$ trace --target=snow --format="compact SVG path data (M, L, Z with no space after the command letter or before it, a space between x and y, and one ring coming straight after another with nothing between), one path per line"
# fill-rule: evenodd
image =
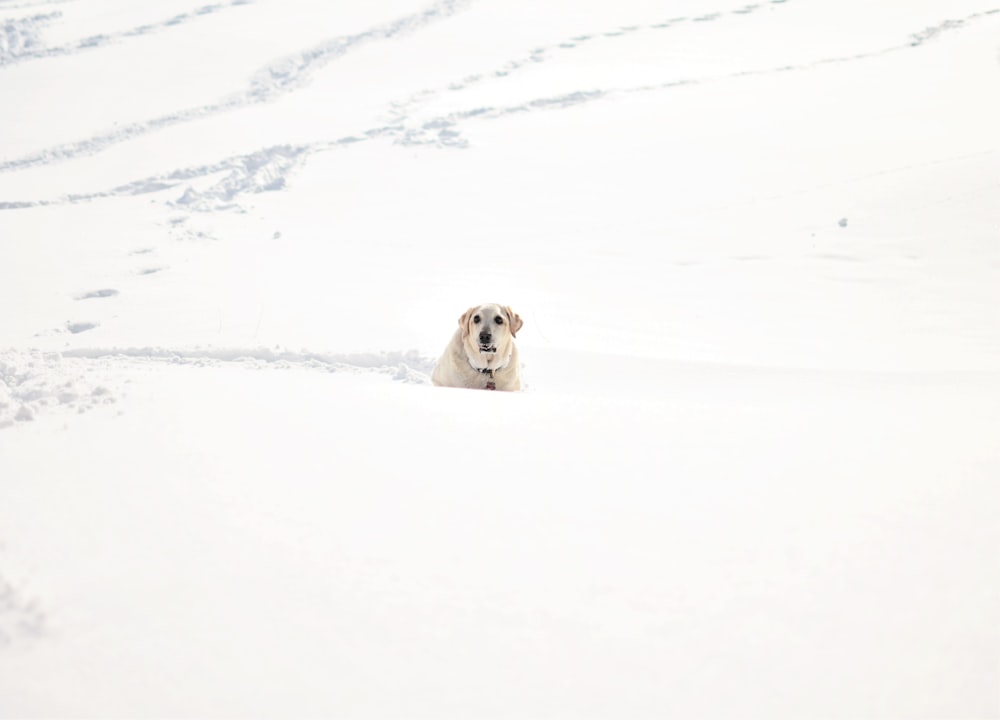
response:
M385 3L0 0L0 556L0 717L1000 717L1000 323L997 56L1000 9L987 0L893 3L775 0L760 3L393 0ZM510 304L526 322L518 338L527 390L514 394L433 388L428 376L463 310L482 301Z

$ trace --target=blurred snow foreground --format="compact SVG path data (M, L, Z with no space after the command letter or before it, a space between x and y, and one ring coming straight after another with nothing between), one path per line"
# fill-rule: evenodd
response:
M377 717L488 718L814 717L977 718L1000 717L1000 263L997 159L1000 5L994 0L892 3L832 0L622 2L225 0L221 3L0 0L0 717ZM427 378L465 308L484 301L510 304L526 321L518 338L527 390L513 395L432 388Z

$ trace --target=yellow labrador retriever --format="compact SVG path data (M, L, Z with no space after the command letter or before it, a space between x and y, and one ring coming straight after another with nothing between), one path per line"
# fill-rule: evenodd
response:
M438 362L432 374L432 382L439 386L514 391L521 390L520 366L514 337L523 324L521 318L508 307L495 304L486 304L468 309L459 319L459 326Z

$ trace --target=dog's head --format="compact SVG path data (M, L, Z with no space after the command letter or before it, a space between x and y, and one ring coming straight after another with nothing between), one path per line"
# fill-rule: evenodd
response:
M522 320L510 307L493 304L485 304L468 309L459 319L463 342L469 352L489 356L499 353L502 357L510 354L512 340L523 324Z

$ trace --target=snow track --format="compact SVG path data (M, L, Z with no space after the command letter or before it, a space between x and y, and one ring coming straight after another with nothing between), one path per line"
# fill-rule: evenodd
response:
M82 38L74 42L58 46L47 46L43 41L45 27L63 18L63 13L58 11L7 21L4 26L0 26L0 66L33 60L70 56L80 52L98 49L123 40L174 28L197 19L220 11L226 8L249 4L253 0L230 0L230 2L204 5L188 13L182 13L161 21L144 24L128 30L100 34ZM0 11L22 7L23 6L0 6Z
M192 108L112 129L104 133L75 142L50 148L30 155L0 162L0 174L65 161L100 152L112 146L164 129L271 101L306 84L312 74L330 62L369 42L387 40L448 17L465 7L469 3L462 0L441 0L421 12L406 16L361 33L337 37L295 55L276 59L257 71L253 76L247 88L215 103ZM19 46L26 42L31 46L37 44L36 36L23 31L18 33ZM174 25L191 16L181 16L166 22L164 26ZM107 41L101 37L85 47L102 44ZM54 55L66 51L52 51ZM221 6L206 6L214 9Z
M0 210L91 201L109 197L157 193L225 171L231 173L223 180L202 188L188 187L172 199L176 206L198 211L240 207L238 198L284 187L292 173L313 155L366 141L388 141L403 147L468 148L474 124L527 113L560 110L635 93L655 93L687 87L792 72L802 72L836 64L858 62L923 47L941 36L999 16L1000 8L975 12L961 18L941 20L918 30L902 29L899 44L726 73L678 76L661 82L567 90L553 95L539 96L505 106L474 106L439 114L433 110L443 98L453 105L464 93L490 83L502 82L545 63L572 62L572 55L597 43L626 43L637 34L653 34L692 25L704 26L742 21L753 13L793 5L787 0L774 0L740 7L579 34L537 47L489 71L461 77L441 87L420 89L404 100L386 100L387 124L375 124L350 134L312 143L263 148L198 167L176 168L158 175L135 179L110 189L80 191L65 196L32 200L0 198ZM101 134L20 157L0 160L0 173L11 173L97 154L115 146L166 129L269 102L307 86L313 75L331 62L368 43L390 40L449 18L470 5L469 1L443 0L423 10L356 34L338 36L298 53L273 60L253 74L248 87L217 102L114 128ZM229 7L247 4L246 0L235 0L227 5L214 4L156 23L83 41L75 49L42 47L41 28L61 18L58 11L7 22L7 44L0 43L0 63L71 52L105 45L122 38L165 29Z
M102 359L119 358L160 361L198 366L222 363L237 363L252 367L284 369L294 366L306 367L327 372L356 372L389 375L398 380L426 382L436 360L422 356L414 350L373 353L320 353L304 351L298 352L263 348L251 349L210 349L178 350L159 348L93 349L82 348L64 351L62 355L68 358Z
M112 349L78 348L59 353L32 351L0 351L0 430L53 413L83 414L99 408L112 408L128 391L118 378L123 367L165 363L195 367L238 366L247 369L285 369L298 368L331 373L371 374L410 384L427 384L435 361L412 350L376 353L320 353L259 348L253 349L218 348L214 349L177 350L162 348L132 348Z
M60 12L39 14L24 18L9 19L0 23L0 67L27 57L39 57L43 51L41 36L44 26L62 17ZM0 12L4 7L0 6Z

